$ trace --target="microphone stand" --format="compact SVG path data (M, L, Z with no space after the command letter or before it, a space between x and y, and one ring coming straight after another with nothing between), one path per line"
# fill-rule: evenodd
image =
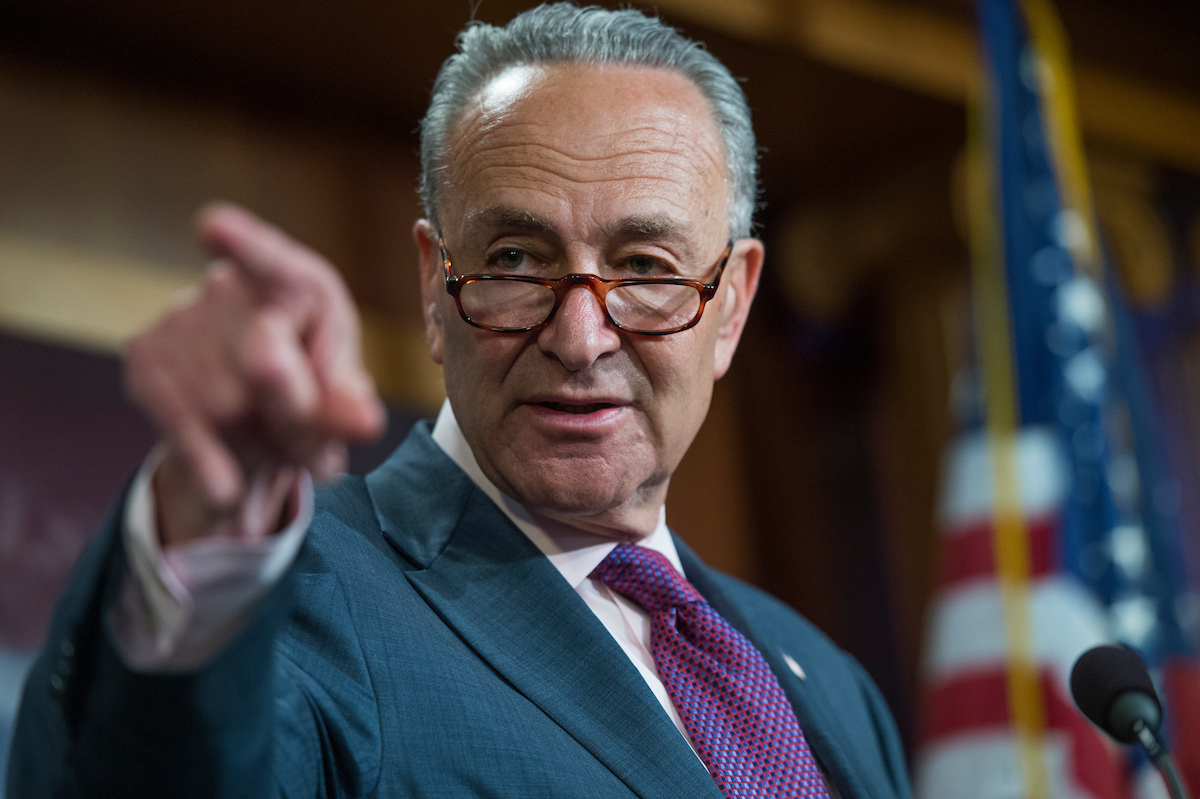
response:
M1132 727L1142 745L1153 762L1163 776L1172 799L1191 799L1176 769L1172 759L1166 749L1142 719L1138 719L1133 722Z

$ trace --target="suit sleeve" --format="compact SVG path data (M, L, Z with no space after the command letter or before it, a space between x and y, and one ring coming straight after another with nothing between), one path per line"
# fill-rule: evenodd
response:
M377 711L359 683L344 679L323 690L317 689L323 662L362 661L352 630L337 614L337 602L325 601L334 611L313 614L305 626L324 647L298 644L282 632L296 614L296 567L250 612L240 633L214 659L192 672L148 674L127 667L104 620L125 566L118 512L113 513L80 558L57 607L47 643L27 680L13 740L7 789L10 799L69 796L174 797L247 797L356 795L367 791L377 776L361 768L346 770L355 757L348 747L377 737ZM344 735L344 728L362 732L358 737Z

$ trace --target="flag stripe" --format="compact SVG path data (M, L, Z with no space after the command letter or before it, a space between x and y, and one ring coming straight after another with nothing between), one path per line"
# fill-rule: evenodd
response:
M1007 642L1000 632L1003 628L1002 606L999 588L994 581L977 581L940 594L935 601L929 621L925 669L926 682L957 677L958 673L998 667L1007 660ZM1031 609L1036 621L1033 630L1034 656L1041 665L1054 667L1064 686L1076 656L1090 647L1109 640L1106 614L1094 595L1069 576L1057 574L1035 581L1030 592Z
M990 521L984 520L961 529L950 532L943 543L941 565L939 572L939 587L948 588L980 578L992 578L996 574L993 537L993 527ZM1028 522L1029 546L1029 572L1032 577L1046 576L1061 570L1061 560L1058 549L1057 528L1057 518L1050 515Z
M1167 710L1173 747L1173 754L1185 783L1190 787L1200 785L1200 725L1200 666L1194 657L1165 659L1162 671L1162 683L1169 706Z
M1007 694L1007 674L1000 668L995 670L965 673L954 679L944 681L928 692L925 701L927 713L921 735L922 746L934 746L939 740L950 739L986 729L1007 729L1011 722ZM1042 705L1046 710L1046 729L1068 732L1071 741L1069 766L1077 782L1096 799L1120 799L1124 798L1123 776L1117 762L1112 759L1102 735L1082 719L1060 689L1059 676L1044 668L1037 677Z
M953 534L956 529L967 529L974 524L992 519L995 506L992 470L993 461L988 436L980 431L963 435L952 447L948 454L939 514L941 527L946 534ZM1020 504L1024 512L1034 519L1057 513L1067 494L1066 465L1055 430L1047 427L1027 427L1019 431L1016 456L1019 475Z

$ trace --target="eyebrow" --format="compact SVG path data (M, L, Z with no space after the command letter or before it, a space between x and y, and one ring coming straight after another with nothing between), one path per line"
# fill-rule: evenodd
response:
M507 230L520 233L528 233L548 236L552 236L556 234L555 226L547 219L532 213L507 206L496 206L478 213L469 221L488 227Z
M682 235L682 226L675 220L663 214L650 217L627 217L608 227L605 232L610 235L615 234L622 237L651 238L670 238Z
M558 227L548 219L528 211L510 206L498 205L471 215L470 223L495 230L548 237L559 238ZM687 242L686 226L671 216L659 214L651 216L630 216L604 226L602 231L605 238L612 239L676 239Z

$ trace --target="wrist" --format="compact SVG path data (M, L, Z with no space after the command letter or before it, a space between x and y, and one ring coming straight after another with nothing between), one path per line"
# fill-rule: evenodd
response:
M180 453L169 445L151 480L151 487L155 498L156 524L160 544L165 548L178 546L200 539L219 537L253 540L273 535L286 527L288 507L298 494L300 469L288 466L260 466L246 478L247 488L234 506L219 508L212 505Z

